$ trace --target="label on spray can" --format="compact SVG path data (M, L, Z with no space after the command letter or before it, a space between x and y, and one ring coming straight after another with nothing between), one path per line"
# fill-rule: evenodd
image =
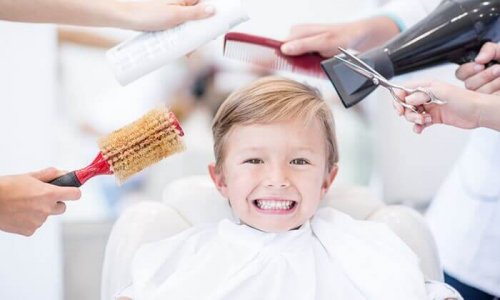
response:
M208 42L227 32L233 27L249 19L239 0L214 0L208 2L215 7L215 14L207 19L189 21L167 30L154 32L146 32L127 40L113 48L107 51L106 56L111 66L112 70L120 84L125 85L161 67L167 63L179 58L193 51Z

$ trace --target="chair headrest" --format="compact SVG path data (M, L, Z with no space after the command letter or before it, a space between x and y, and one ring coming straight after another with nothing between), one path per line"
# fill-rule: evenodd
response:
M208 175L193 175L176 180L168 184L163 193L163 202L167 204L173 208L189 222L193 224L208 222L218 221L224 218L232 218L232 212L227 202L217 190Z
M217 221L223 218L233 218L232 213L227 200L222 197L215 187L208 175L195 175L176 180L167 185L163 194L163 201L174 209L188 221L192 224ZM385 205L382 201L373 196L367 188L356 186L333 186L327 194L322 202L322 206L331 206L350 215L356 219L365 219L378 209Z

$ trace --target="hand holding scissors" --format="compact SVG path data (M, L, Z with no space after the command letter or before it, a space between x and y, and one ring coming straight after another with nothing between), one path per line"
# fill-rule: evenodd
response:
M429 90L418 87L416 88L409 88L392 83L387 79L366 63L354 55L339 46L339 51L347 57L336 56L336 58L344 63L348 67L359 74L371 80L373 84L382 86L388 89L392 96L394 102L418 114L425 114L425 110L422 106L418 107L409 104L397 95L396 90L402 90L408 95L419 93L425 94L430 99L422 105L431 104L436 104L441 105L447 102L439 99Z

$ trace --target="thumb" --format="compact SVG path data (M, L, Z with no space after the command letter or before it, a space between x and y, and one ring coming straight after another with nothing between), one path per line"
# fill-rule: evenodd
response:
M482 46L478 55L475 59L475 62L481 64L486 64L492 61L492 60L496 60L500 59L500 46L495 43L490 42L486 43Z
M321 34L325 32L329 29L328 25L316 24L301 24L297 25L294 25L291 29L289 34L285 41L289 41L306 37Z
M215 12L215 7L207 3L201 3L196 5L188 6L179 6L177 11L176 20L178 24L180 24L190 20L203 19L213 15Z
M194 5L198 3L200 1L198 0L183 0L181 1L177 4L188 5Z
M48 182L56 178L65 174L65 172L64 172L52 167L38 171L32 172L31 171L30 175L39 180L44 182Z
M337 47L340 43L337 39L331 40L326 44L325 43L324 34L320 34L291 41L287 42L282 45L280 50L287 55L300 55L309 52L317 52L321 55L325 57L330 57L334 55L338 52Z
M425 93L418 92L409 95L405 97L405 102L411 105L416 106L422 105L428 102L430 99L429 95L428 95Z

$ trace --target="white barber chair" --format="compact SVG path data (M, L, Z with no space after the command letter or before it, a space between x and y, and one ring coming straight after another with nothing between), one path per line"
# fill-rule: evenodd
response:
M113 296L131 283L130 270L130 263L137 248L144 243L166 238L179 232L195 224L203 222L217 221L223 218L231 216L231 211L226 200L220 195L208 176L191 176L174 181L165 188L162 202L142 202L135 205L126 210L114 225L107 244L103 269L101 296L103 300L113 299ZM443 281L443 276L434 240L422 216L411 208L397 205L386 205L381 201L375 198L364 187L338 187L334 184L325 198L322 205L331 206L350 215L356 219L377 221L385 223L418 255L423 273L428 280Z

